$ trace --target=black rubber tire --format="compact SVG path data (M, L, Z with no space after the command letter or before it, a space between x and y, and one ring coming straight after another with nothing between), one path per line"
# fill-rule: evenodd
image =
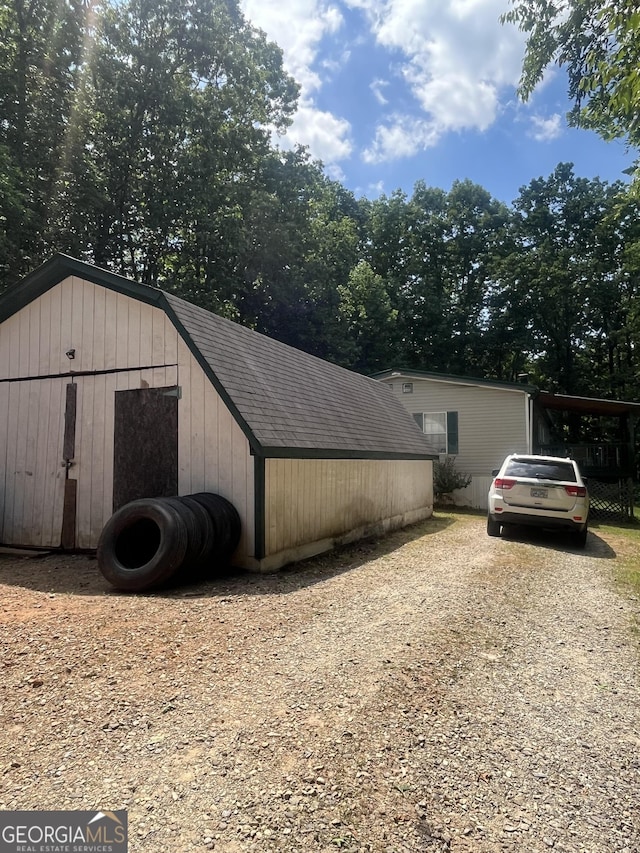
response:
M187 551L183 560L182 564L173 577L173 581L179 583L183 574L188 572L196 566L201 556L205 537L207 531L198 512L191 507L181 497L168 497L159 499L173 507L178 515L182 517L187 529L188 543Z
M500 522L496 521L489 516L487 518L487 532L488 536L493 537L500 537L501 526Z
M217 546L216 528L209 513L204 505L190 496L184 496L179 499L193 514L197 520L201 535L200 548L193 558L190 565L184 567L184 579L189 582L201 579L207 575Z
M576 533L572 536L574 546L579 549L584 549L586 546L588 531L586 525L583 530Z
M233 504L220 495L207 492L192 494L190 497L202 504L208 511L214 525L216 533L216 547L212 556L212 572L217 568L226 566L238 545L241 533L241 519Z
M166 584L183 563L189 548L189 539L187 526L183 517L171 504L161 499L139 499L125 505L115 512L104 527L99 540L97 552L98 566L105 579L117 589L135 592L157 588Z

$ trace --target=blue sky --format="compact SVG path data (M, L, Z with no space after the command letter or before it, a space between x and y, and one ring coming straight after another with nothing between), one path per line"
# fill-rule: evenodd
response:
M625 178L622 172L634 159L622 143L605 143L596 134L566 127L566 81L562 71L551 72L527 104L519 103L516 94L525 40L514 26L500 24L498 16L509 8L508 0L240 0L245 16L283 49L286 68L301 85L299 108L292 126L279 144L285 147L298 143L308 146L313 157L322 160L328 174L360 196L374 197L401 189L410 195L416 180L448 190L454 180L468 178L486 188L494 197L511 204L520 188L539 176L547 177L559 162L574 162L576 175L612 181Z

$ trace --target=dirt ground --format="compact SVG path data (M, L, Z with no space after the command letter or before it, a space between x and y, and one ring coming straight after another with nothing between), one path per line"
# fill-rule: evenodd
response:
M203 585L144 596L111 592L90 555L0 556L0 632L3 676L0 691L0 809L127 809L130 851L179 853L193 851L312 853L339 850L390 853L524 851L637 852L640 848L640 699L638 673L638 601L615 587L614 568L628 551L629 543L602 528L590 534L586 551L576 551L561 536L517 535L490 540L480 516L447 513L376 542L363 543L266 577L232 571Z

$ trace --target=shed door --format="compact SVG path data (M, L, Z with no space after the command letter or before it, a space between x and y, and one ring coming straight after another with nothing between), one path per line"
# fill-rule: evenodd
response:
M61 543L66 470L63 460L63 449L65 430L66 379L61 378L0 383L0 542L7 545L42 547L59 547Z
M178 495L178 389L173 387L126 390L115 392L114 460L113 507L114 511L130 501L140 498Z

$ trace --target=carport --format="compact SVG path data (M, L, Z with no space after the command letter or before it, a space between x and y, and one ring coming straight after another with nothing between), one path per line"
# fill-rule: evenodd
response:
M590 398L540 391L535 401L551 425L551 434L556 437L549 442L538 446L537 452L550 455L571 455L579 464L584 475L589 478L592 511L603 517L629 519L634 516L634 484L636 477L636 463L634 429L634 418L640 416L640 403L626 401ZM589 432L594 440L585 441L580 437Z

